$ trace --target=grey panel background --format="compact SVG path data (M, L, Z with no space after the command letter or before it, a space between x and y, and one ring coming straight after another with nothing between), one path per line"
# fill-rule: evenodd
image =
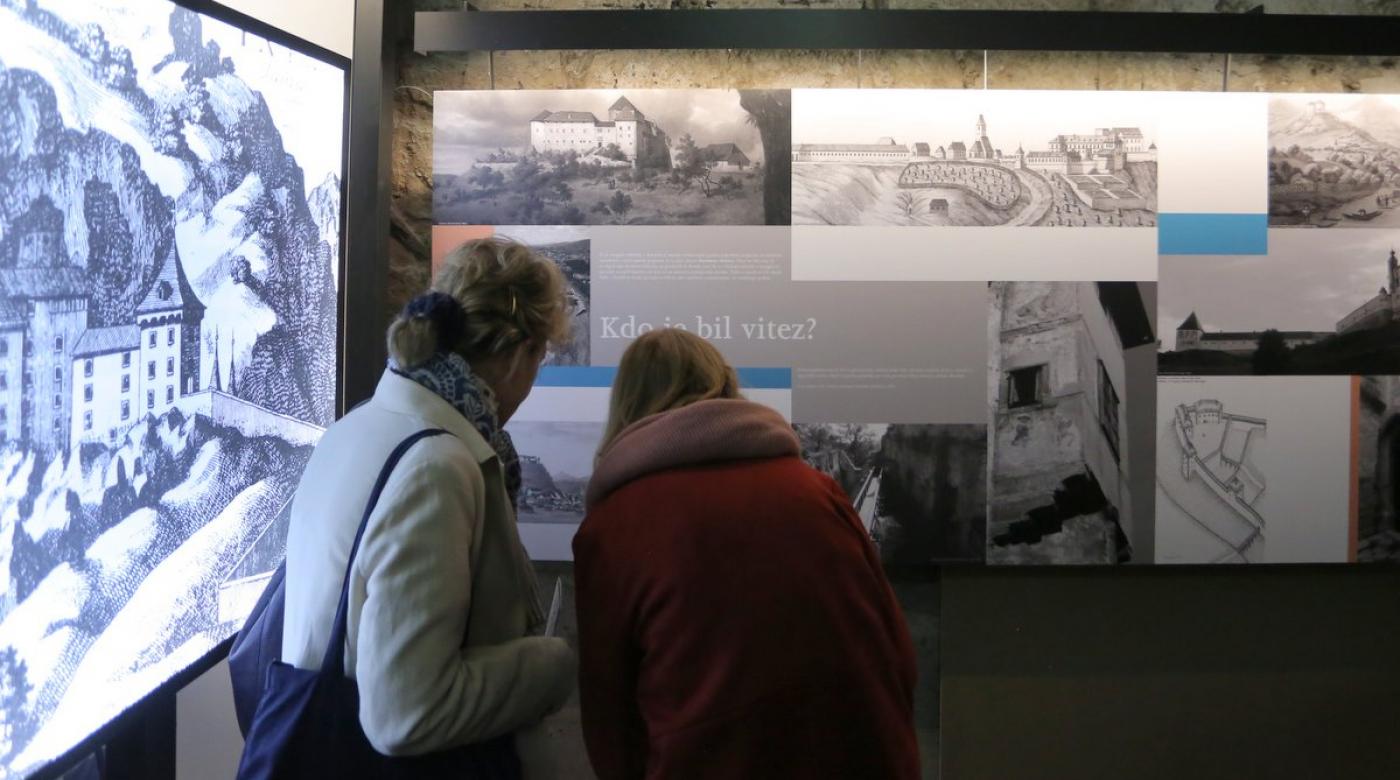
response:
M1400 570L1383 568L1274 566L1269 568L1191 567L1008 570L961 567L945 569L942 639L942 776L948 780L1064 778L1192 778L1393 778L1400 775L1400 739L1396 739L1400 690Z
M631 339L606 337L602 317L635 315L637 321L661 326L667 317L696 331L696 316L731 316L731 338L714 342L736 366L824 369L956 369L964 372L956 378L895 380L893 389L813 389L794 376L794 417L803 421L834 422L986 423L986 284L979 282L703 282L597 281L593 286L591 349L593 365L615 365ZM760 319L814 326L811 340L757 340L745 338L739 324Z

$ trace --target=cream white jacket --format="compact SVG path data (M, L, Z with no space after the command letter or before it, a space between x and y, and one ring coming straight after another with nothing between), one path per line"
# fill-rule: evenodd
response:
M386 755L413 755L475 742L531 726L561 705L572 691L577 667L572 653L561 639L527 636L533 586L495 452L462 415L439 396L410 380L386 371L372 400L330 427L314 451L293 500L288 541L283 660L301 669L319 669L325 652L350 549L373 483L392 449L414 431L440 427L454 435L422 439L407 452L390 477L369 520L351 573L345 663L360 690L360 722L371 744Z

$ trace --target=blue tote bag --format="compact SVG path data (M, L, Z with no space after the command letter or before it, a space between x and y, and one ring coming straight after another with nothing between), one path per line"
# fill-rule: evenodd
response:
M237 775L238 780L289 780L305 778L386 778L409 780L433 778L517 780L522 774L512 735L421 756L392 757L381 754L370 744L360 724L358 685L344 673L344 652L351 567L371 513L396 463L417 441L447 432L434 429L413 434L395 447L376 480L353 542L328 645L319 671L302 670L277 660L267 666L266 677L249 729ZM254 612L262 631L249 641L262 645L268 644L271 612L281 613L282 589L278 581L275 593L270 585L268 602Z

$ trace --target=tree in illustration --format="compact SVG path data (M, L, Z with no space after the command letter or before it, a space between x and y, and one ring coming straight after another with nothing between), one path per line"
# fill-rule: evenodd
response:
M118 198L111 185L93 178L84 184L84 216L89 232L89 251L86 265L89 276L95 283L89 317L96 328L122 324L129 321L134 311L135 301L129 293L135 273L132 236Z
M12 646L0 650L0 764L8 765L20 746L20 738L29 730L30 718L27 699L32 687L27 678L27 666Z
M1277 329L1270 329L1263 332L1258 339L1258 346L1252 357L1252 366L1255 374L1278 374L1288 372L1292 367L1292 351L1288 346L1282 334Z
M912 217L915 211L916 203L914 195L906 190L898 193L896 197L896 203L902 212L907 217Z
M617 190L607 204L609 208L621 220L625 215L633 206L633 199L620 190Z
M703 153L689 134L683 134L678 141L677 165L675 169L676 174L684 183L687 189L691 182L696 181L700 183L702 190L707 198L712 194L713 184L709 165L705 159Z
M766 169L762 171L762 181L765 224L772 225L790 224L791 220L791 191L789 185L791 178L791 92L786 90L740 90L740 106L749 113L750 119L758 128L764 151L764 162Z

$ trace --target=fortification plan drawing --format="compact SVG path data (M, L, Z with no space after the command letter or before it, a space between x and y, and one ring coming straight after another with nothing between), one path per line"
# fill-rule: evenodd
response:
M1251 461L1267 427L1266 419L1232 413L1219 400L1203 399L1194 403L1177 405L1169 424L1177 458L1164 457L1159 464L1159 480L1169 499L1191 520L1216 539L1222 547L1220 561L1254 562L1265 538L1266 522L1256 507L1268 484ZM1179 481L1170 479L1173 464Z

